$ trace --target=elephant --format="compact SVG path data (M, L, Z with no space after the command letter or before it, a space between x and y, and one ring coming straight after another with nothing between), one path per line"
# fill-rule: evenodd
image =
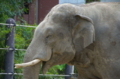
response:
M24 58L24 63L20 64L15 64L16 68L23 67L25 67L23 69L24 79L38 79L39 69L40 71L41 69L44 74L51 67L55 65L64 64L74 65L76 68L78 72L78 79L120 79L120 3L118 2L95 2L91 3L79 5L76 5L68 3L55 5L45 17L41 23L36 27L32 40L26 51ZM42 68L40 69L40 68L41 63L42 64Z

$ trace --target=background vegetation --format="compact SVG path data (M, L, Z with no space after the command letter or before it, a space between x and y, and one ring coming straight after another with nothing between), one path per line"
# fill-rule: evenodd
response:
M14 18L15 15L16 17L16 15L20 17L21 17L22 14L26 11L27 11L27 7L26 9L24 5L26 3L30 3L33 1L31 0L0 0L0 23L5 23L5 21L9 18ZM15 48L20 49L26 49L30 42L31 41L34 29L32 28L20 27L16 27L15 30ZM0 48L4 48L8 47L6 46L5 45L6 34L11 30L6 29L4 25L0 25ZM47 73L48 74L64 74L64 71L65 65L58 65L56 66L55 66L50 69L49 70ZM23 60L24 55L25 51L15 51L14 60L15 63L21 63ZM4 60L5 52L7 51L3 50L0 50L0 73L4 72ZM22 69L15 69L15 71L14 69L15 73L22 73ZM41 75L42 79L53 79L53 77L48 77L42 76ZM15 79L22 79L22 76L15 76ZM86 2L98 1L100 0L86 0ZM3 79L4 76L2 75L0 75L0 79ZM61 76L59 79L62 78ZM35 27L37 26L35 25L34 25Z

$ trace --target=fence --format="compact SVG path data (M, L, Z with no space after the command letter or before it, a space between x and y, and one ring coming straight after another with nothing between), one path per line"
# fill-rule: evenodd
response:
M14 52L15 50L22 51L26 51L26 49L18 49L14 48L14 34L15 26L27 27L36 28L33 26L20 25L16 25L15 21L13 20L15 19L10 18L6 20L6 23L0 23L0 25L6 25L6 28L9 29L11 28L11 30L6 36L6 46L7 44L8 48L0 48L0 50L7 50L5 57L5 73L0 73L0 75L5 75L5 79L13 79L13 76L16 75L24 75L21 73L14 73L14 61L13 63L14 59ZM66 70L68 70L69 70L69 72L67 71L67 74L69 75L62 75L48 74L50 75L46 74L38 74L41 76L57 76L66 77L66 79L69 79L73 77L74 75L75 77L75 74L71 74L69 73L70 71L70 68Z

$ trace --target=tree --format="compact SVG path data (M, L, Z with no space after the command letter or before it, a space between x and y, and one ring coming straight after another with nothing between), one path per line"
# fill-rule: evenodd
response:
M0 22L4 22L6 19L6 18L10 17L9 18L11 17L12 19L15 15L20 16L21 16L22 13L26 10L27 10L24 5L26 3L30 3L33 1L31 0L0 0L0 15L1 19L0 17Z

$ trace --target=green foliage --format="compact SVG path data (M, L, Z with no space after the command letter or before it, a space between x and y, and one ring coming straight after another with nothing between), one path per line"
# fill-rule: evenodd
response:
M8 17L11 18L9 17L13 18L15 15L20 16L22 16L20 15L28 9L26 8L25 8L24 4L26 3L30 3L33 1L31 0L0 0L0 22L4 22L4 19L5 21Z
M62 75L63 75L65 71L64 72L65 68L65 64L61 65L56 65L50 68L50 69L45 73L49 75L49 74ZM40 76L40 79L54 79L52 78L57 79L64 79L64 77L59 77L61 76L57 77L59 76ZM42 74L42 73L41 72L41 74Z

